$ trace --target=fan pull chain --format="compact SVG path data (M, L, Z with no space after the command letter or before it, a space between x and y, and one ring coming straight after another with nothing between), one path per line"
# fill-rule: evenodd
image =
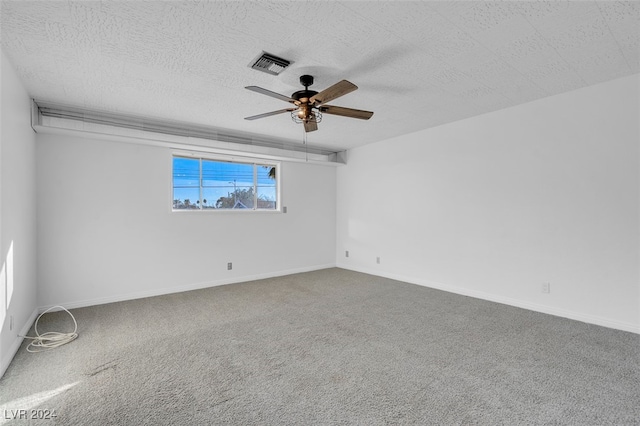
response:
M305 161L308 162L308 150L307 137L307 133L303 126L303 143L305 146Z

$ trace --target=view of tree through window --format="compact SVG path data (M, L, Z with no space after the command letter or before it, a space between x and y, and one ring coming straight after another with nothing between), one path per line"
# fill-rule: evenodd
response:
M277 206L276 164L245 163L218 161L201 158L190 158L173 156L173 210L239 209L262 210L275 210Z

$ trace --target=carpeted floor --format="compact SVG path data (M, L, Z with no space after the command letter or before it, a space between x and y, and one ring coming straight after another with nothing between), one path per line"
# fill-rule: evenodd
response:
M231 424L235 425L392 424L447 425L457 424L516 425L522 424L619 425L640 424L640 336L342 269L325 270L214 288L72 310L79 324L79 339L47 353L29 354L22 347L0 382L0 423L86 425L161 425ZM40 332L73 328L66 312L45 314L40 323ZM43 416L53 409L57 417L46 420L7 420L20 409Z

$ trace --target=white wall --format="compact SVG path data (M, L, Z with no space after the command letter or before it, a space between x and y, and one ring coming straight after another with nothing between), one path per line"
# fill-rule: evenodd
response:
M1 325L0 340L0 378L6 369L22 341L18 334L25 334L34 319L36 307L36 234L35 161L35 135L30 126L30 98L4 53L1 51L0 62L0 236L0 321Z
M51 134L37 134L38 254L38 306L61 304L67 308L177 291L333 266L335 262L335 198L336 168L303 163L282 163L282 199L288 213L210 212L171 212L171 149ZM233 262L233 271L227 271L227 262Z
M337 266L376 274L621 329L640 332L639 225L639 76L635 75L363 147L349 151L347 166L338 169ZM541 293L541 284L550 283L550 294Z

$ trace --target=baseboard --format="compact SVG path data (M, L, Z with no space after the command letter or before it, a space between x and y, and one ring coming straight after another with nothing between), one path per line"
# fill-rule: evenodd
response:
M157 296L195 290L212 287L276 277L295 274L336 267L336 264L324 264L292 269L276 271L260 274L249 275L227 279L216 280L166 288L156 289L145 291L121 294L106 297L83 300L70 300L39 307L37 312L42 312L53 306L63 306L67 309L72 309L124 301ZM52 311L60 310L54 308Z
M0 377L1 379L18 351L21 345L24 340L24 336L28 333L36 318L38 314L38 309L35 309L18 333L8 351L1 361L0 368Z
M339 261L335 266L340 268L369 274L436 289L498 303L565 318L614 329L640 334L640 325L612 320L607 318L566 310L497 295L480 291L470 290L462 287L452 286L419 278L400 275L367 268L355 267Z

